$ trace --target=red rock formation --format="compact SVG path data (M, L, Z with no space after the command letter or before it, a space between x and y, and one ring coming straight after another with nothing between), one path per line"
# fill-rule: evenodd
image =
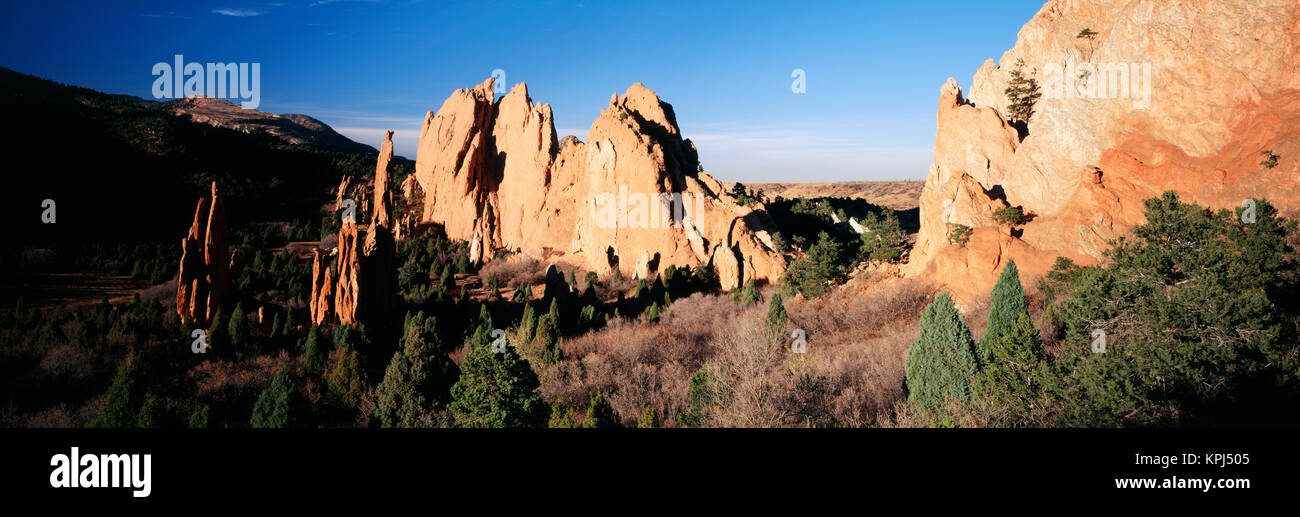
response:
M533 104L522 82L494 104L491 78L476 88L454 92L436 113L428 112L422 129L415 175L424 194L424 220L443 224L449 237L470 241L475 258L490 257L495 249L522 249L524 253L566 262L604 274L618 267L627 277L635 274L639 257L660 257L657 267L709 265L716 245L735 250L737 282L723 281L728 290L747 278L775 281L785 269L784 258L774 250L766 231L767 215L736 204L713 178L699 171L695 146L681 137L671 106L641 84L632 85L623 96L614 95L590 129L588 144L571 137L557 139L549 105ZM646 278L659 272L646 270ZM670 218L676 209L682 217Z
M333 290L334 286L333 271L328 262L328 251L318 248L313 250L312 292L309 302L309 307L312 324L323 325L333 320L334 316L333 303Z
M373 222L391 230L393 226L390 213L392 202L392 196L389 186L390 182L389 163L394 156L392 139L393 131L389 130L385 135L377 161L373 191Z
M179 272L176 303L178 316L197 325L206 325L219 309L229 310L233 294L233 286L231 282L231 268L243 266L238 257L232 257L229 248L223 201L214 181L211 187L211 198L201 198L197 204L194 219L188 234L182 241L182 255Z
M393 156L392 131L388 131L377 161L372 218L368 227L364 232L353 222L343 222L339 232L336 263L337 277L333 277L333 273L326 263L326 250L314 250L313 279L310 310L312 323L320 325L337 320L339 324L353 325L363 322L365 318L386 314L395 305L397 288L396 269L396 245L392 230L390 180L388 165Z
M944 283L960 301L989 291L1006 259L1015 258L1026 286L1048 269L1058 255L1086 264L1102 260L1110 241L1143 222L1142 200L1171 189L1187 200L1217 209L1241 206L1243 199L1265 197L1285 212L1300 209L1300 176L1296 159L1300 149L1300 54L1300 12L1292 2L1280 0L1206 0L1198 2L1155 0L1052 0L1021 30L1017 44L1001 58L1000 67L990 60L976 72L969 102L952 80L941 90L934 161L921 198L921 231L905 272ZM1023 142L1006 121L1008 100L1004 93L1017 62L1023 62L1022 73L1039 81L1045 95L1036 103ZM1022 206L1033 218L1013 235L991 221L991 202ZM975 228L965 247L946 242L949 223ZM1267 149L1283 156L1275 168L1260 167L1260 152ZM1085 26L1099 33L1094 41L1076 37ZM1129 89L1121 91L1123 65Z
M356 225L351 223L343 223L339 233L337 253L337 267L338 275L334 301L334 309L338 317L339 323L346 325L356 325L359 321L360 309L359 304L361 297L361 271L360 250L358 250L358 229Z

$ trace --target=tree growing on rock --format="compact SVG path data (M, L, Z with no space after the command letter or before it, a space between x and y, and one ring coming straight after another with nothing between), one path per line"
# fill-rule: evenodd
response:
M1010 78L1008 86L1004 92L1009 102L1007 108L1007 117L1013 125L1017 125L1017 129L1026 128L1033 114L1036 103L1042 95L1040 87L1035 78L1027 77L1023 71L1025 64L1022 59L1017 61L1015 67L1010 73ZM1027 128L1023 131L1027 135Z

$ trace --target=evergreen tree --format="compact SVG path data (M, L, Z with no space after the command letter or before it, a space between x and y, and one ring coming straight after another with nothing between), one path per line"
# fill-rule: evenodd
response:
M1021 315L996 338L986 342L984 366L975 377L975 393L987 404L1003 425L1014 425L1026 422L1030 412L1038 402L1043 386L1049 374L1038 332L1027 313Z
M255 404L250 424L253 428L286 428L295 427L298 422L297 414L300 403L297 388L294 384L287 364L279 370L268 387L264 390Z
M740 305L745 306L751 305L761 301L761 295L753 279L749 279L744 285L743 288L734 295L736 300Z
M609 403L604 397L602 391L599 390L591 397L589 406L582 424L582 428L618 428L622 427L621 420L615 411Z
M221 309L217 309L214 313L209 325L207 336L209 345L212 350L222 354L228 354L232 349L228 323Z
M281 340L283 333L282 324L280 314L276 313L273 317L270 333L268 338L270 342L277 343Z
M1007 107L1008 120L1022 126L1027 125L1034 112L1034 108L1037 101L1041 96L1040 88L1036 80L1025 75L1022 70L1025 64L1022 60L1018 60L1014 69L1010 72L1011 76L1007 87L1004 92L1010 103Z
M841 249L840 244L825 231L819 233L817 242L812 245L805 256L794 261L782 276L782 281L790 290L799 292L807 298L813 298L828 292L831 285L840 282L844 276L843 268L839 264Z
M158 428L163 427L165 416L164 407L161 400L149 392L145 397L137 416L136 427L141 428Z
M548 312L537 321L537 328L533 338L538 362L544 366L557 363L562 360L562 353L558 344L560 336L560 317L557 299L552 299Z
M376 390L376 414L384 427L426 427L434 425L433 415L443 409L448 401L450 388L460 375L459 369L442 350L435 318L420 312L411 317L407 324L402 349L393 355L382 381Z
M504 353L495 353L489 348L491 327L479 327L466 342L467 353L461 365L461 377L451 388L452 400L449 408L458 426L477 428L541 427L547 424L547 406L538 393L540 383L527 361L517 355L513 347L507 347Z
M331 396L341 406L351 409L358 408L362 396L368 388L368 384L365 371L361 365L359 352L352 349L343 349L339 356L338 363L330 374L328 381L328 389Z
M232 313L228 325L228 333L231 345L237 349L242 347L248 343L250 332L244 309L242 307L242 303L239 303Z
M641 414L638 419L637 428L657 428L659 427L657 414L653 407L649 406L644 406Z
M977 345L977 357L981 363L986 362L988 351L988 344L998 338L1022 316L1028 316L1028 307L1023 288L1019 279L1018 268L1013 260L1008 260L999 277L991 293L990 309L987 321L987 327Z
M706 364L693 374L689 381L688 394L689 402L687 408L679 412L676 417L677 425L683 427L699 427L705 425L708 411L716 403L719 396L723 395L716 386L713 368Z
M1211 426L1298 425L1300 414L1277 409L1300 404L1300 356L1297 351L1300 311L1300 266L1291 243L1298 224L1281 216L1269 202L1257 199L1254 222L1243 221L1241 209L1214 212L1195 204L1182 202L1172 191L1145 201L1145 223L1133 228L1131 237L1118 240L1107 252L1107 265L1078 268L1067 297L1058 304L1062 335L1053 366L1059 371L1062 408L1057 424L1077 426L1188 425ZM1103 353L1094 352L1090 346L1100 331L1107 344Z
M905 367L905 382L909 401L925 411L939 408L945 400L966 398L970 393L970 378L976 372L977 366L973 341L968 328L961 318L948 293L943 291L925 310L920 321L920 335L908 352Z
M556 401L550 405L550 415L547 428L576 428L577 426L571 409L561 402Z
M784 307L781 295L778 291L771 298L767 315L767 321L773 325L782 325L789 321L788 315Z
M139 361L135 352L129 353L118 369L101 406L99 413L90 426L96 428L123 428L132 427L137 424L137 417L141 403L140 368Z
M205 429L210 427L210 417L211 409L210 405L205 405L193 413L190 418L187 426L192 429Z
M323 371L328 361L328 343L322 335L318 326L313 325L308 335L304 348L303 366L309 371L317 373Z

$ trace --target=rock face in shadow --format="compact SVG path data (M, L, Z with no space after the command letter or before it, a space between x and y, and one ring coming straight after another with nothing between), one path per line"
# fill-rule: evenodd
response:
M209 323L217 310L225 310L228 315L233 298L233 286L231 280L232 257L230 253L223 201L215 182L212 182L210 197L200 199L197 204L193 221L187 236L182 241L182 256L179 269L176 303L176 311L182 319L201 326Z
M591 127L587 144L571 136L558 140L549 105L534 104L522 82L498 100L494 100L492 78L476 87L455 91L436 113L428 112L421 133L415 176L424 194L424 221L442 224L451 238L469 240L477 258L489 259L497 249L520 249L531 256L567 263L606 275L618 267L625 276L653 277L666 266L711 266L712 249L720 245L737 250L745 279L775 282L785 269L785 259L771 247L766 213L737 205L714 179L700 171L695 145L682 138L671 106L640 84L634 84L621 96L615 94ZM653 272L640 257L660 257ZM723 282L723 288L734 288L738 282Z
M996 63L991 59L977 70L968 99L952 79L940 91L934 161L923 191L920 206L921 229L904 273L933 279L949 288L960 302L989 291L1006 259L1014 258L1027 285L1050 268L1058 255L1086 265L1103 259L1110 242L1143 221L1142 200L1172 189L1183 198L1215 209L1240 207L1246 198L1267 198L1286 214L1300 209L1300 176L1296 159L1300 154L1300 57L1300 10L1287 0L1213 0L1179 3L1160 0L1052 0L1020 30L1018 42ZM1011 123L1005 91L1016 68L1039 83L1043 96L1035 104L1023 140ZM1020 206L1032 219L1013 232L991 220L991 212L1002 206ZM964 247L947 243L947 233L953 223L972 227L971 239ZM1282 156L1275 168L1260 166L1264 149ZM1085 27L1097 33L1093 38L1079 36Z

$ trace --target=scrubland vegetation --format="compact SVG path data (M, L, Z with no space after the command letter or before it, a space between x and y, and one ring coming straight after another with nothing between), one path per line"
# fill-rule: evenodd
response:
M793 263L782 286L748 284L731 293L720 293L709 268L668 268L652 281L597 274L561 264L548 283L547 261L510 253L475 271L466 261L467 246L432 233L404 240L399 247L401 305L389 320L360 326L310 326L303 300L309 290L310 262L278 247L301 228L252 226L233 232L249 263L237 279L238 305L206 328L212 351L195 355L190 326L176 315L168 289L147 289L130 301L33 308L20 300L0 315L0 358L4 399L0 423L7 426L181 427L826 427L915 426L928 427L1247 425L1295 424L1289 408L1300 395L1300 309L1297 305L1296 225L1261 201L1253 224L1228 211L1213 213L1169 195L1147 201L1147 222L1116 243L1102 265L1081 267L1062 258L1050 273L1023 286L1014 262L1008 262L993 292L960 305L922 281L849 266L865 257L861 237L814 225L816 240ZM121 258L102 267L157 284L167 249L121 249ZM1104 351L1094 351L1099 331L1104 332ZM795 353L798 338L806 343L806 353Z

